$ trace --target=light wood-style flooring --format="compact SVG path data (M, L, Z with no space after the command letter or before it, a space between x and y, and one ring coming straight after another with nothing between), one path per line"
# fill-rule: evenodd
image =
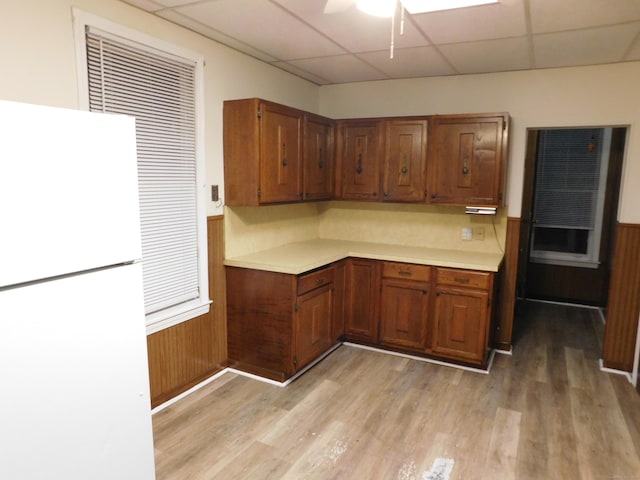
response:
M513 356L497 355L489 376L346 346L342 346L285 389L229 373L153 416L158 480L214 479L363 479L439 480L452 479L533 479L538 480L565 479L640 479L640 396L625 377L599 371L598 360L601 354L602 323L597 311L528 301L518 307ZM433 464L436 459L452 459L453 468L446 471Z

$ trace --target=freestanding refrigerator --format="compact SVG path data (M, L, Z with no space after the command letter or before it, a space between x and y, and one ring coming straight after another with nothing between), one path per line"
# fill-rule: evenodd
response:
M139 213L134 118L0 101L0 480L144 480L155 479L142 285Z

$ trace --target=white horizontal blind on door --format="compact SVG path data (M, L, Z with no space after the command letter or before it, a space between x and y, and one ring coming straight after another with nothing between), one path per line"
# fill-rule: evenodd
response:
M147 315L188 302L199 297L196 160L195 63L87 26L86 37L90 110L131 115L136 117L137 148L142 240L145 311Z
M599 190L603 136L603 129L563 129L542 131L539 138L534 207L534 220L537 226L593 230Z

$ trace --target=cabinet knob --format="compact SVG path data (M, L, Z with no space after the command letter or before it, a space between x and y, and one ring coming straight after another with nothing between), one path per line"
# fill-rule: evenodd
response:
M363 165L362 153L360 153L359 152L357 161L356 172L357 174L361 174L363 170L363 168L362 163Z

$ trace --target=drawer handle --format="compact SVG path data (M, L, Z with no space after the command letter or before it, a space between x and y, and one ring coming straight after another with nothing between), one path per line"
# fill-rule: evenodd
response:
M410 271L401 270L397 272L399 273L397 274L404 276L411 276L412 274L412 272Z
M321 278L316 279L316 284L319 285L325 282L325 280L322 276Z
M469 278L463 277L454 277L454 281L458 282L459 283L469 283Z

